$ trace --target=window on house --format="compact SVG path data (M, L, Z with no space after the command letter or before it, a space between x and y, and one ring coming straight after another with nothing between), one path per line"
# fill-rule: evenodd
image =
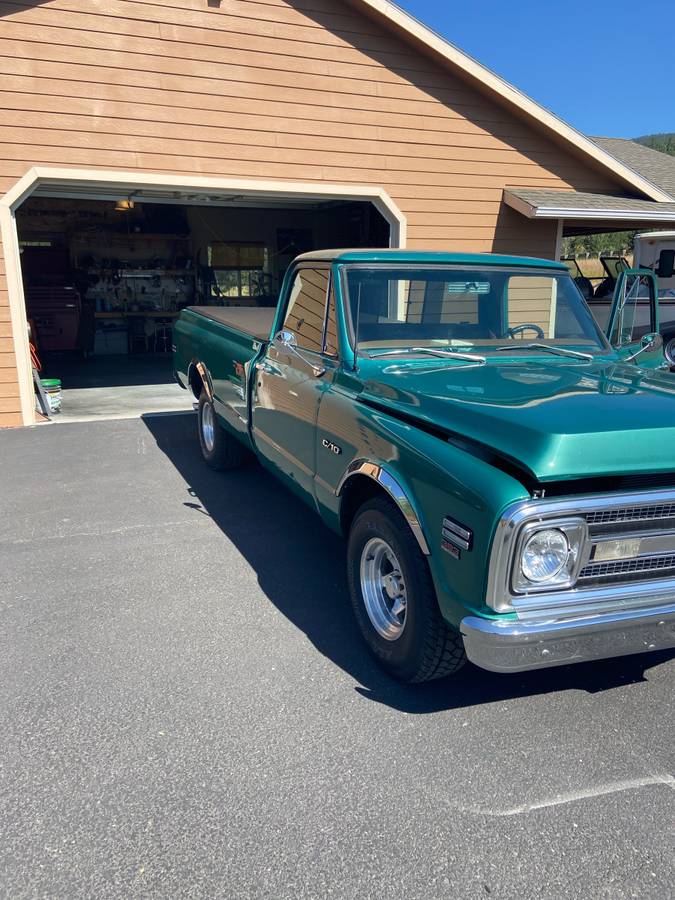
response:
M266 293L266 273L268 269L268 254L266 246L262 243L220 242L212 242L208 249L208 263L213 273L213 281L211 287L211 296L229 300L235 300L259 297Z

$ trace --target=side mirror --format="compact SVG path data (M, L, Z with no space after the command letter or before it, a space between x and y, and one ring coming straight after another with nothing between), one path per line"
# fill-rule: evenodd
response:
M283 329L276 333L274 337L274 342L286 349L293 350L297 348L297 339L295 334L289 330Z
M276 333L273 339L273 343L299 359L312 370L313 374L317 377L321 377L326 372L326 368L311 361L298 351L296 335L291 330L283 329Z
M642 337L640 342L642 350L659 350L663 345L663 337L658 333L647 333Z
M664 249L660 252L655 274L660 278L671 278L675 272L675 249Z
M640 347L636 352L625 358L625 361L631 361L635 359L644 352L651 351L657 351L663 348L663 339L660 333L646 333L640 340Z

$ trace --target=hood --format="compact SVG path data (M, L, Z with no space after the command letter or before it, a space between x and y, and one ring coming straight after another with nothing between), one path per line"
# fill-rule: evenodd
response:
M489 361L484 367L469 367L459 362L364 360L360 373L362 381L360 399L408 418L412 418L489 449L525 469L541 482L604 476L620 476L675 472L675 374L643 370L633 365L604 360L589 364L549 358L525 361Z

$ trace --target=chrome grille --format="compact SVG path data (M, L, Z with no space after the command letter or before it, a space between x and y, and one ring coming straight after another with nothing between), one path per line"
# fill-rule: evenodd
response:
M579 575L579 582L586 579L603 578L643 573L657 573L675 569L675 555L656 556L594 563L590 563L582 569Z
M665 519L675 517L675 503L665 503L646 506L634 506L622 508L593 511L587 513L586 518L589 525L599 525L615 523Z

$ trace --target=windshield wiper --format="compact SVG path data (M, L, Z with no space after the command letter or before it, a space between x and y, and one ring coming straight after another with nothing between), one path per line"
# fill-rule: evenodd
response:
M450 348L410 347L405 347L386 351L376 351L370 354L372 358L378 358L413 353L418 353L427 354L441 358L453 358L462 359L483 364L486 364L486 357L481 355L468 353Z
M495 348L498 351L529 350L540 350L557 355L572 357L589 361L593 361L594 358L592 354L585 353L555 346L538 343L527 343L529 344L508 345Z

